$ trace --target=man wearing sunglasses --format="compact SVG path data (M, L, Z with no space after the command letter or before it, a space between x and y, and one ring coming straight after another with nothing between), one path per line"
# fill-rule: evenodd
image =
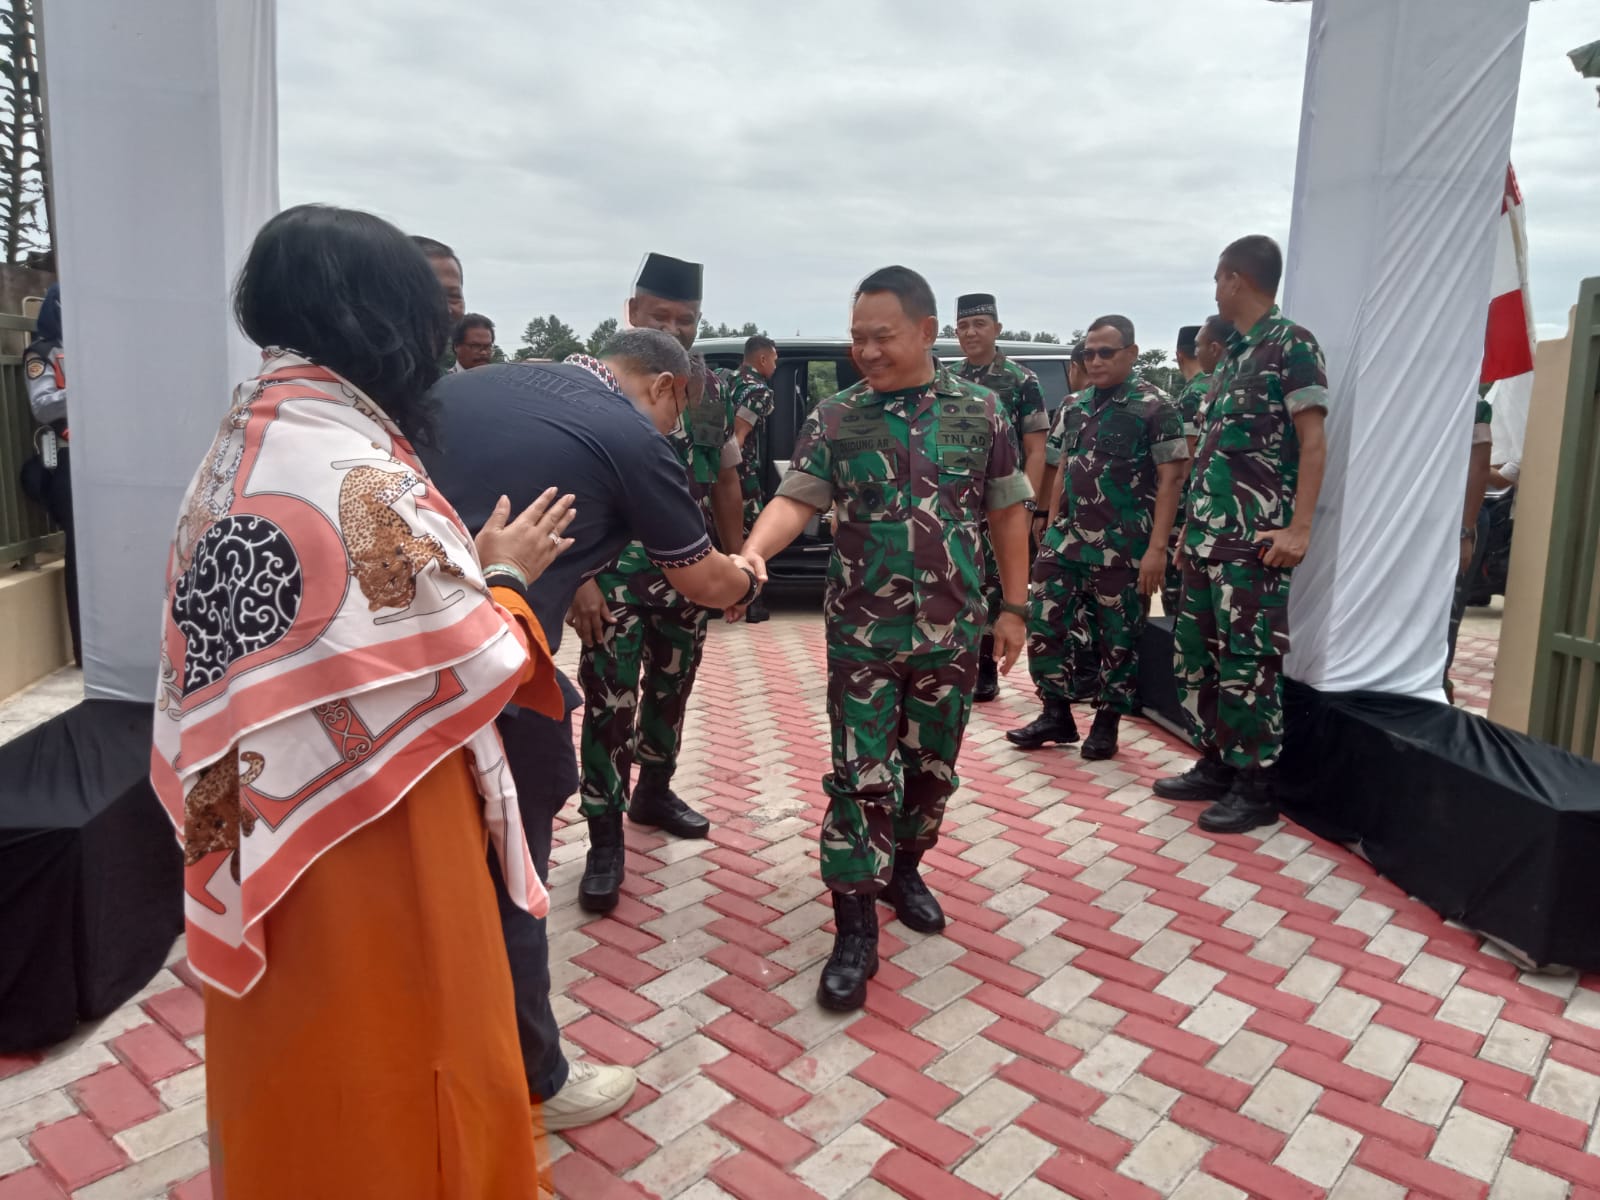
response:
M1078 740L1070 700L1092 700L1097 714L1080 753L1085 760L1109 759L1117 752L1120 718L1136 709L1137 645L1144 630L1147 600L1165 576L1171 530L1189 457L1181 415L1170 397L1134 373L1138 352L1133 324L1125 317L1110 314L1094 321L1084 339L1085 368L1091 386L1066 401L1053 439L1064 476L1061 491L1052 497L1049 528L1033 569L1029 626L1029 664L1044 709L1038 719L1006 737L1025 749ZM1069 668L1086 650L1099 669L1089 688Z

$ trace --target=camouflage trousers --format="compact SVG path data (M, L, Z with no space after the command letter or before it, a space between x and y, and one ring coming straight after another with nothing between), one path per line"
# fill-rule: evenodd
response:
M1265 566L1254 558L1244 561L1197 560L1187 553L1183 560L1183 588L1175 630L1175 675L1192 742L1203 751L1216 751L1230 766L1243 767L1271 765L1280 753L1283 731L1281 692L1282 661L1289 648L1287 608L1291 572Z
M1062 560L1051 550L1042 551L1034 566L1029 619L1029 669L1041 699L1093 702L1094 707L1125 715L1135 712L1138 671L1138 646L1146 622L1146 604L1138 589L1138 571L1131 567L1103 567Z
M739 475L743 505L744 532L747 537L764 507L761 481L759 470L753 466L747 469L741 464ZM754 431L750 436L755 436Z
M706 637L708 611L697 606L655 607L616 602L608 595L607 604L616 620L599 643L581 650L577 679L586 699L580 743L580 812L585 818L622 812L627 802L632 763L675 769L687 706Z
M876 895L888 884L897 852L923 852L936 844L946 803L959 784L955 765L970 713L977 666L976 651L970 648L911 655L878 654L829 646L827 704L832 734L832 765L822 784L831 801L821 829L821 876L831 891Z

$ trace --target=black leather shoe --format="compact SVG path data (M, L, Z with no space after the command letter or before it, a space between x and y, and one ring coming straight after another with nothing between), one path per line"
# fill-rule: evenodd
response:
M818 1002L824 1008L834 1011L854 1011L864 1004L868 981L878 972L878 929L875 897L834 892L833 901L837 929L833 950L822 971L818 989Z
M1119 714L1108 710L1097 710L1090 733L1083 742L1080 752L1081 757L1086 760L1104 760L1114 756L1118 748Z
M658 767L641 767L628 810L629 819L636 824L655 828L679 838L704 838L708 836L710 825L709 820L688 806L670 789L670 774Z
M625 873L626 850L623 841L622 816L618 814L588 818L590 846L579 891L579 905L583 910L594 913L606 913L616 907Z
M1203 812L1198 821L1199 828L1208 832L1222 834L1241 833L1275 823L1278 819L1278 807L1266 769L1254 767L1237 772L1233 786L1221 799Z
M897 918L910 929L923 933L934 933L944 929L946 918L938 902L920 875L919 868L922 856L920 852L897 851L893 874L882 898L894 908Z
M1236 773L1235 769L1222 762L1219 756L1209 753L1181 775L1157 780L1152 787L1153 794L1164 799L1183 801L1215 802L1221 800L1232 787Z
M764 622L770 619L771 614L763 597L759 596L747 607L744 619L747 624L754 624Z
M979 704L995 700L999 693L999 675L996 660L990 655L982 655L979 660L977 676L973 699Z
M1006 740L1023 749L1036 749L1052 743L1071 743L1079 741L1079 735L1067 701L1047 697L1043 702L1042 715L1029 724L1005 733Z

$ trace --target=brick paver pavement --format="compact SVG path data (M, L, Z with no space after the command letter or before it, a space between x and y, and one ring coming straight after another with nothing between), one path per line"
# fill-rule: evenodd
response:
M781 613L770 625L714 631L693 712L681 791L714 815L712 840L684 843L632 830L625 900L610 918L591 919L574 904L585 846L579 821L559 830L553 873L552 953L558 1012L573 1052L636 1065L644 1082L625 1113L556 1142L555 1185L571 1200L651 1195L689 1200L1080 1198L1506 1197L1600 1196L1600 979L1528 974L1376 876L1358 857L1285 826L1235 838L1200 834L1192 810L1152 799L1148 783L1188 756L1168 735L1135 723L1116 761L1085 765L1071 750L1019 753L1000 736L1033 709L1018 683L974 717L943 844L926 860L952 921L944 936L924 937L887 922L883 966L861 1014L824 1014L812 1002L818 968L832 940L814 857L820 774L827 760L820 627L815 617ZM209 1196L204 1170L201 1008L178 954L129 1007L42 1058L0 1060L0 1200ZM1492 668L1493 640L1464 641L1463 682Z

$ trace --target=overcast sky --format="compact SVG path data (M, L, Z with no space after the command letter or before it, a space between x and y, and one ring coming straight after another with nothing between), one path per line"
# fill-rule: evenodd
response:
M616 1L480 0L469 6L409 0L280 0L281 199L359 206L454 245L465 262L467 304L497 321L501 345L515 347L529 318L554 311L584 334L616 314L645 250L706 262L705 315L714 322L754 320L775 335L843 336L851 287L871 268L900 261L928 275L947 321L961 291L996 291L1007 327L1068 333L1102 311L1126 312L1148 346L1169 346L1176 328L1211 311L1210 275L1220 246L1247 231L1287 238L1310 4L1280 5L1258 0L990 0ZM1600 117L1594 85L1573 72L1564 52L1600 36L1600 7L1591 0L1547 0L1532 7L1513 155L1526 200L1536 318L1544 332L1562 330L1580 278L1600 269Z

